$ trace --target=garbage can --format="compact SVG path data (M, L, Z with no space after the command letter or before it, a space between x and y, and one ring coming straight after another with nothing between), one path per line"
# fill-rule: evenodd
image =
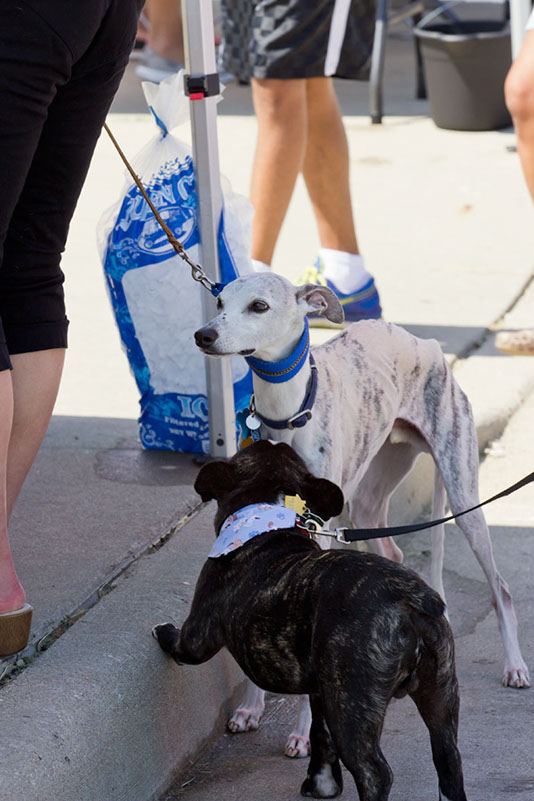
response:
M429 21L436 16L434 12L426 17L415 27L414 32L420 45L432 118L439 128L472 131L492 130L509 126L512 122L504 100L504 81L512 62L510 30L509 23L504 20L466 20L457 18L443 22Z

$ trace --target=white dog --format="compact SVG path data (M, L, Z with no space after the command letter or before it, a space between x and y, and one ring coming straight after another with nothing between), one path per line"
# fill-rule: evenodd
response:
M297 287L274 273L258 273L233 281L224 288L217 301L218 315L194 335L198 346L209 356L241 354L250 358L254 372L254 395L258 418L262 421L262 437L287 442L297 451L312 473L329 479L342 487L353 527L385 527L390 497L421 451L431 452L436 466L432 518L443 518L447 495L453 513L478 505L478 446L470 405L456 382L437 341L418 339L401 328L381 321L360 321L308 354L306 314L321 314L334 323L343 322L343 311L334 293L315 284ZM457 524L464 533L487 578L504 646L504 685L518 688L530 686L528 670L518 644L516 616L508 586L496 569L488 528L481 509L459 518ZM263 710L263 693L250 686L246 697L228 725L234 732L257 727ZM431 584L443 596L442 575L444 527L433 528ZM288 756L306 755L309 715L305 707L285 749ZM402 553L392 539L369 540L369 546L384 556L401 562ZM274 422L289 422L289 427L273 427ZM313 358L316 364L316 393L315 385Z

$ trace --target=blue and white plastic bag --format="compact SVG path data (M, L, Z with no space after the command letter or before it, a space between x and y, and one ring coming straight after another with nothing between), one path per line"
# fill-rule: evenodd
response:
M120 335L141 395L140 438L144 448L209 453L209 434L204 357L195 345L193 334L203 323L201 293L207 291L192 279L190 268L175 252L131 178L122 198L102 216L98 232L104 270ZM182 72L158 84L144 83L145 96L160 131L134 159L132 165L142 181L153 203L194 262L200 261L198 207L192 156L189 148L169 131L189 120L189 100L184 96ZM223 192L223 212L220 224L218 250L222 283L226 283L252 270L250 260L250 226L252 211L247 199L233 193L228 182L221 177ZM232 369L236 414L247 408L252 390L251 373L243 357L232 357Z

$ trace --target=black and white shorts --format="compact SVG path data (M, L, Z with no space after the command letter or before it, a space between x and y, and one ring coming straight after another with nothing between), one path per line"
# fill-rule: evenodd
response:
M368 79L376 13L376 0L221 0L223 46L221 50L221 68L236 75L241 82L252 77L282 79L311 78L328 76L360 80Z

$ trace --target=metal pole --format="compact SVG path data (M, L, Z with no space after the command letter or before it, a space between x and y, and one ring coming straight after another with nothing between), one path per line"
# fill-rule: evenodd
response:
M382 89L385 57L386 41L388 26L388 0L378 0L377 13L375 25L369 86L371 123L378 124L382 123L383 109L383 94Z
M199 209L201 244L201 263L206 271L216 282L220 282L220 275L217 244L219 223L222 207L216 121L216 97L206 97L190 102L194 166L195 164ZM205 357L210 438L210 452L213 457L226 458L234 454L236 449L236 431L231 362L229 358ZM186 73L202 75L216 73L212 0L182 0L182 8ZM209 292L202 290L204 323L216 315L215 301Z
M518 54L525 34L525 30L528 19L531 12L531 0L510 0L510 22L512 50L512 58L515 59Z

